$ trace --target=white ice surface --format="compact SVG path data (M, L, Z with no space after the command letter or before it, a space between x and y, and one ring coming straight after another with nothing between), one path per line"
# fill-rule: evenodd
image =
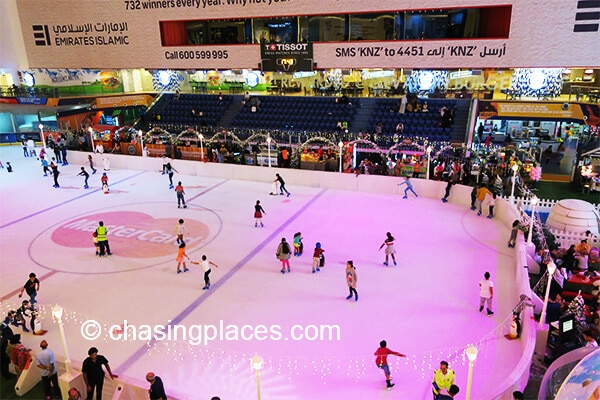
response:
M19 147L2 147L0 159L13 165L13 174L0 169L0 286L1 312L18 306L17 292L32 271L42 280L38 298L45 312L46 339L57 354L63 353L56 325L49 316L49 306L57 303L66 309L65 327L71 359L82 361L91 345L99 348L117 374L141 380L150 369L161 376L169 393L191 399L206 399L218 394L224 400L252 399L256 394L256 381L248 359L257 352L266 360L261 375L262 398L270 400L312 399L430 399L430 376L443 358L455 369L462 399L466 391L467 367L462 351L469 342L481 348L474 372L472 399L481 400L506 377L520 359L520 342L504 339L514 299L514 273L510 265L512 250L505 247L509 229L453 204L443 204L439 199L415 198L296 186L287 181L292 197L270 196L271 184L175 174L174 179L184 181L189 209L177 209L174 191L168 189L167 178L156 172L109 170L111 193L105 196L100 189L100 173L90 176L90 190L82 189L83 178L76 175L81 165L61 166L60 189L52 188L52 177L42 177L38 160L23 157ZM113 342L105 332L111 325L121 325L125 319L130 325L179 323L187 329L196 324L279 325L285 338L293 325L339 325L340 340L215 340L206 345L192 345L186 340ZM106 224L169 231L179 218L185 218L191 237L204 236L189 246L188 253L195 262L204 254L220 267L212 270L212 288L204 292L201 268L192 264L190 273L175 274L176 246L109 236L113 258L95 258L90 233L64 228L71 221L102 215ZM282 236L291 242L296 231L303 232L305 255L291 259L292 273L283 275L274 253ZM391 349L408 354L406 359L389 356L395 390L386 392L383 373L375 365L373 353L384 338ZM478 283L485 271L490 271L496 287L493 318L478 312ZM398 267L383 267L384 253L378 250L388 230L396 237ZM357 268L359 301L346 301L345 261L352 260ZM95 342L83 339L80 326L87 318L99 321L104 331ZM328 262L321 272L311 275L312 250L316 241L321 242ZM253 205L258 198L266 211L264 228L254 228ZM40 338L25 333L23 343L36 349Z

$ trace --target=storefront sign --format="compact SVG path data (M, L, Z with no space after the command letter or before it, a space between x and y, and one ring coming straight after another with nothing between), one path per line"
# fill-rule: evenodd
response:
M47 99L46 98L28 97L18 97L16 98L19 104L26 104L45 105L47 101Z
M479 101L479 118L485 119L494 118L533 118L553 120L556 119L585 120L584 113L580 104L542 102L507 102Z
M137 106L148 105L151 101L153 97L146 95L133 95L129 96L124 96L102 97L97 98L95 104L97 108L112 107L115 105L120 106Z

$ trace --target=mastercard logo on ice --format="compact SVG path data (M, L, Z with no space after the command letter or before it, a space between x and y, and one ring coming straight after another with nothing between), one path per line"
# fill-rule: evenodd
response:
M69 248L90 248L93 244L92 234L98 226L98 221L103 221L108 230L107 238L112 251L120 257L133 258L149 258L160 257L175 254L177 248L175 227L178 223L178 218L156 218L144 212L130 211L111 211L81 216L61 223L51 234L51 241L58 245ZM210 228L202 222L185 216L184 225L188 233L184 235L188 254L195 248L206 244L210 235Z

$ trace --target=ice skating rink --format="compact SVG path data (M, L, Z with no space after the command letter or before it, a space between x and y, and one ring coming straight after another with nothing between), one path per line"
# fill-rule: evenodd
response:
M58 356L64 356L57 326L50 317L50 307L56 303L65 308L64 324L70 358L81 363L92 345L107 357L115 374L142 382L147 371L153 371L162 378L168 393L177 398L239 400L256 398L256 378L248 360L256 353L265 359L260 378L262 400L315 399L431 399L431 373L445 359L456 372L460 400L466 393L468 363L463 349L472 342L479 350L473 376L472 399L486 400L514 368L521 354L520 342L505 339L515 297L514 272L510 265L513 250L506 247L509 230L497 221L480 217L463 207L437 199L409 197L298 186L288 179L286 185L292 196L268 196L275 171L264 168L264 182L257 182L175 174L174 181L183 181L189 208L177 209L175 193L168 188L168 177L158 172L112 168L109 172L110 195L100 190L101 156L95 156L99 173L90 176L90 189L83 189L83 178L76 175L83 163L60 167L60 189L55 189L35 158L24 158L20 147L1 147L0 160L11 162L15 172L0 171L1 196L0 247L0 311L19 306L18 291L32 271L42 281L38 297L48 333L44 337ZM194 262L204 254L220 267L211 271L212 288L205 291L201 266L188 264L189 272L176 275L174 225L182 217L189 232L187 252ZM275 253L282 236L292 243L294 232L303 233L304 255L290 259L292 272L283 276ZM395 389L386 391L383 372L376 367L373 353L384 338L391 349L409 355L405 358L389 357ZM478 312L479 298L478 283L487 270L495 284L494 315L490 317ZM108 226L112 258L95 257L91 234L100 219ZM384 251L377 251L389 230L396 237L397 267L383 267ZM353 260L357 271L359 300L345 300L348 293L344 272L346 260ZM311 274L312 252L317 241L325 248L326 266L317 274ZM262 200L265 228L255 228L253 216L255 200ZM22 342L37 350L40 337L24 333ZM413 180L414 189L419 193L419 180ZM400 182L390 177L390 186ZM147 160L159 166L160 160Z

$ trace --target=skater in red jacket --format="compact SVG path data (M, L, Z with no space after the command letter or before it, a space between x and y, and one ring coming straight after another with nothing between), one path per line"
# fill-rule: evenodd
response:
M387 355L393 355L401 357L406 357L406 355L401 353L390 350L387 346L387 342L384 340L382 340L379 347L374 354L376 357L376 362L377 366L383 370L386 378L386 384L388 389L394 388L395 384L391 382L391 376L387 360Z

